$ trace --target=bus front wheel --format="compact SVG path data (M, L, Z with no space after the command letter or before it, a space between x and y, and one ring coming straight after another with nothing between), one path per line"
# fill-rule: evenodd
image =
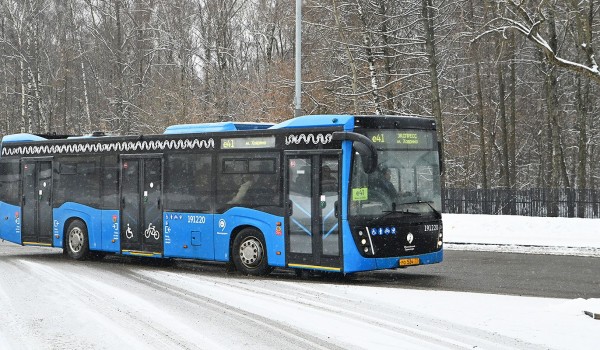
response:
M271 268L268 264L264 240L262 233L256 229L248 228L243 230L235 237L232 252L232 258L237 270L244 274L259 276L262 275L266 275L271 272Z
M82 221L78 220L74 220L68 227L67 231L66 242L66 246L67 254L72 258L76 260L83 260L87 258L89 254L89 247L87 227Z

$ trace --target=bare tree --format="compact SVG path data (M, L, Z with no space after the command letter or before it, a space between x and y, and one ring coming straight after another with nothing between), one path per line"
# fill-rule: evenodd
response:
M554 8L559 0L541 1L538 6L529 1L521 0L496 0L502 12L490 25L493 31L515 30L523 35L539 49L543 52L545 56L552 65L569 70L578 74L582 74L595 81L600 83L600 71L596 59L592 32L592 23L596 10L594 0L586 0L580 1L570 0L566 1L569 11L563 12L567 17L575 12L576 29L579 42L577 48L583 53L584 61L578 61L578 54L573 52L571 56L562 56L557 46L552 44L553 37L541 30L545 22L554 21L555 12Z

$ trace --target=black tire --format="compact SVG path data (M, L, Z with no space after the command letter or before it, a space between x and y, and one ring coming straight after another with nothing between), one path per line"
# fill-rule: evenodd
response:
M73 220L70 224L67 229L66 233L65 242L65 249L67 253L72 259L79 260L85 260L89 255L89 243L87 227L82 221L78 220Z
M231 256L237 270L244 274L258 276L266 275L270 273L272 269L268 264L267 254L263 236L261 232L252 228L248 228L241 231L235 238L233 243Z

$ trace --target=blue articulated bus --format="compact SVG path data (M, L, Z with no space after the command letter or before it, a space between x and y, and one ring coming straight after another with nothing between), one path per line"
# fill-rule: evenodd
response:
M395 268L441 262L443 257L443 231L441 218L440 161L435 123L432 119L408 116L373 116L321 115L299 117L277 124L223 122L170 126L161 135L108 136L98 132L88 136L70 136L19 134L2 137L0 158L0 238L17 244L62 248L71 258L79 260L113 254L162 258L182 258L233 263L243 274L264 275L276 267L327 271L344 273Z

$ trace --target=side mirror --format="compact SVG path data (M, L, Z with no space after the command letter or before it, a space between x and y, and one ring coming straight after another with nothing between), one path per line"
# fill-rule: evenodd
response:
M370 139L363 135L357 133L351 132L333 132L332 139L336 141L341 141L348 140L353 141L353 148L358 152L361 157L363 169L367 175L371 173L376 169L378 160L377 151L376 147Z

